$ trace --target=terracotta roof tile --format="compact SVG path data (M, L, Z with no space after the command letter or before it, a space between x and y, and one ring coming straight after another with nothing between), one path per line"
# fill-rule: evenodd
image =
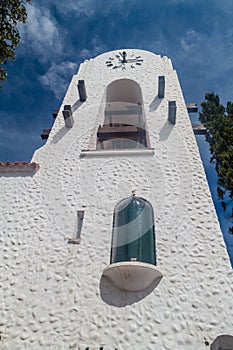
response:
M10 162L11 161L1 162L0 160L0 171L5 170L13 170L20 171L18 170L31 171L35 171L39 170L40 167L38 163L33 162L31 163L26 161L18 162L20 161Z

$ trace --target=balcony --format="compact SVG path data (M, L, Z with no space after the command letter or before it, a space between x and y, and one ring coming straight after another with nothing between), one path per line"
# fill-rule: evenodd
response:
M159 271L157 267L151 264L137 261L127 261L125 262L120 262L112 264L105 268L103 272L103 276L109 278L113 283L117 287L122 290L130 292L135 292L144 290L155 282L159 283L163 276L161 272Z
M138 104L126 102L112 102L107 104L104 115L104 122L102 126L100 125L97 132L97 149L118 149L139 148L143 148L147 147L147 134L145 128L145 124L144 119L142 113L142 106Z

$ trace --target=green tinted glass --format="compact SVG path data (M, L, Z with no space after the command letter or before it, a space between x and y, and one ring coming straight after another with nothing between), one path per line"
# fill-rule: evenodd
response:
M116 206L114 213L113 231L111 255L111 259L110 263L129 261L138 261L156 265L155 242L153 208L147 201L139 197L134 196L123 200Z

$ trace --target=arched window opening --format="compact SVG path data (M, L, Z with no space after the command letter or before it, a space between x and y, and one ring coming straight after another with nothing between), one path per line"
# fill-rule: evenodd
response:
M229 335L219 335L214 341L211 345L210 350L233 350L233 336Z
M101 149L144 148L148 147L148 136L146 130L145 117L141 90L139 85L135 81L128 79L121 79L113 82L108 86L106 96L106 102L104 114L104 124L99 126L97 134L97 148Z
M144 199L134 195L124 199L115 207L113 218L113 225L111 249L110 264L103 272L104 276L109 278L118 288L127 291L138 291L146 289L153 283L157 286L162 277L161 272L157 269L156 264L155 235L153 208L150 203Z
M112 242L110 264L125 261L139 261L156 265L155 239L154 218L153 209L150 203L140 197L132 196L132 197L124 199L116 206L114 213L113 225Z

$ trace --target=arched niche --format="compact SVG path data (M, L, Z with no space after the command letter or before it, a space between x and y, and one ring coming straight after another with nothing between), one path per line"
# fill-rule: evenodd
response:
M119 79L109 84L107 88L104 112L103 124L99 126L97 133L97 149L111 149L144 148L148 148L149 143L147 130L146 129L146 123L141 89L138 83L130 79Z
M114 81L108 85L107 90L106 99L106 103L119 102L124 102L133 103L137 105L139 104L141 105L143 104L142 97L141 89L138 83L133 80L129 79L121 79Z
M211 345L210 350L233 350L233 336L229 335L219 335L214 341Z
M110 264L104 271L104 276L108 277L118 288L128 291L137 291L144 290L157 280L161 279L162 275L156 267L155 234L153 209L150 203L144 199L133 195L131 197L123 199L115 208L113 218L113 225Z

